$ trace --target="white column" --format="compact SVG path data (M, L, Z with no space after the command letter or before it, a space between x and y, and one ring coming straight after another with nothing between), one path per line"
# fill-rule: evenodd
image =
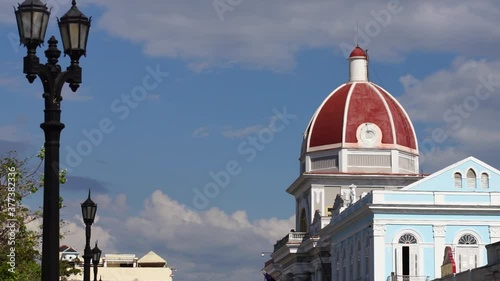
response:
M445 245L445 235L446 229L444 225L433 225L434 245L434 254L435 262L434 260L435 268L435 278L440 278L441 276L441 266L443 261ZM423 259L425 257L422 257L422 261Z
M348 154L346 149L341 149L339 152L338 157L339 155L339 172L347 172L348 170Z
M491 244L500 241L500 226L491 226L489 227L490 237L490 242Z
M310 156L305 156L304 163L304 172L309 172L311 171L311 167Z
M374 261L374 266L370 269L372 273L372 278L369 278L369 280L386 280L387 276L385 276L385 234L386 230L384 224L373 224L373 243L371 257Z
M399 168L399 151L395 150L391 150L391 169L392 173L399 173L400 169Z

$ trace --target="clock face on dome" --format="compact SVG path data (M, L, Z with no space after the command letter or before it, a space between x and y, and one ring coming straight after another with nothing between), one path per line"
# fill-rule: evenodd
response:
M358 141L362 144L366 146L373 146L381 142L381 132L380 128L376 125L372 123L363 123L358 127L357 134Z

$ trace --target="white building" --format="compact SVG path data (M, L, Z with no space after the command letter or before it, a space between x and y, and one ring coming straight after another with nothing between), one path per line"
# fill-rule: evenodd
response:
M106 254L101 260L98 266L98 280L107 281L173 281L174 270L175 269L167 266L167 261L162 258L152 251L151 251L140 259L133 254ZM68 281L79 281L83 280L83 258L80 258L81 263L77 264L77 268L81 269L81 273L77 275L69 276ZM93 264L90 271L91 273L91 280L94 280Z
M497 243L490 244L486 246L487 250L487 257L488 261L487 265L473 269L469 270L456 274L450 274L443 277L434 281L475 281L479 280L490 281L500 281L500 242L495 242Z
M335 89L322 103L313 116L304 134L300 158L300 175L287 189L288 193L294 196L296 203L296 231L291 232L275 244L271 257L263 269L277 280L343 281L428 280L440 277L444 250L447 245L453 249L459 272L487 264L485 245L500 240L500 171L472 157L465 159L431 175L425 177L419 173L419 154L416 134L409 116L397 100L381 87L368 80L368 58L365 51L356 46L349 58L349 81Z
M80 253L73 248L66 245L61 245L59 248L59 259L64 261L73 262L79 258Z

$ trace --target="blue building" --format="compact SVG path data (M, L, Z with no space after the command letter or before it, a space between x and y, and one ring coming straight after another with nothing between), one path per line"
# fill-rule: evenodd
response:
M417 138L411 120L402 106L386 90L368 80L368 58L364 50L356 46L349 58L349 81L336 89L325 99L313 116L304 134L300 158L300 175L286 190L296 199L296 228L276 243L270 260L266 262L264 270L276 280L333 281L429 280L440 277L445 247L449 246L453 251L457 273L485 265L487 261L485 245L500 241L500 171L472 156L427 176L419 174L419 155Z

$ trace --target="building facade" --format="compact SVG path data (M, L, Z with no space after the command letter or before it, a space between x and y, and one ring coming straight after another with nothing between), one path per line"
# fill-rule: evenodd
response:
M442 257L445 247L449 246L453 249L458 272L485 265L487 261L485 245L500 241L500 174L498 170L473 157L467 158L431 175L425 176L419 173L419 157L417 137L409 116L396 99L385 90L368 79L368 57L365 51L356 46L349 58L349 81L335 89L323 102L313 116L304 134L300 160L300 176L286 189L296 200L296 228L276 243L270 260L265 263L264 271L277 280L342 281L429 280L440 277Z
M490 281L500 281L500 242L497 242L486 246L488 263L485 266L461 272L457 274L449 274L441 278L434 280L435 281L475 281L479 280Z
M98 265L98 280L105 281L173 281L174 273L175 268L172 268L167 265L167 261L162 258L152 251L151 251L139 259L135 254L107 254L102 257ZM75 261L75 267L81 270L80 274L69 276L68 281L83 281L83 258L77 256L71 260ZM94 280L94 266L91 264L91 280Z

